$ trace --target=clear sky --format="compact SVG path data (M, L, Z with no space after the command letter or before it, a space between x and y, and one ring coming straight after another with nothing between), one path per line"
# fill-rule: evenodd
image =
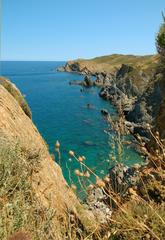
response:
M1 55L3 60L65 60L79 58L89 58L101 55L106 55L114 53L131 54L136 54L141 55L148 54L152 54L156 52L155 45L155 37L161 22L162 22L161 11L165 9L165 0L0 0L2 3Z

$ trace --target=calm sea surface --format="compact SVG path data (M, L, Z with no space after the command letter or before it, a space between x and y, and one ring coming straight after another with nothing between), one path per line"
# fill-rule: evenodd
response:
M33 117L33 121L48 145L51 153L55 153L56 161L58 161L57 153L55 152L54 147L56 140L59 140L61 147L61 163L64 175L68 182L72 181L76 183L77 179L74 175L73 172L78 166L75 160L71 160L68 155L68 150L73 150L78 155L85 155L87 165L89 166L101 176L103 176L108 168L114 164L109 155L113 153L114 150L111 144L112 138L105 133L105 130L109 127L99 111L103 108L108 109L111 114L115 116L115 110L113 106L99 97L98 93L99 89L95 88L88 89L82 92L80 91L81 87L77 86L69 85L69 81L74 80L80 80L84 77L77 74L56 72L55 69L66 62L52 62L47 61L29 62L24 61L20 62L1 62L1 74L8 78L17 85L17 86L26 97L26 99L32 111ZM140 161L141 157L131 148L125 148L122 159L128 164ZM86 107L89 102L93 107L90 109Z

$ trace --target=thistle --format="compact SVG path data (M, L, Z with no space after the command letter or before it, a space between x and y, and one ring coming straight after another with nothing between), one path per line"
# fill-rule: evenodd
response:
M74 152L70 150L69 153L70 156L73 157L75 156Z

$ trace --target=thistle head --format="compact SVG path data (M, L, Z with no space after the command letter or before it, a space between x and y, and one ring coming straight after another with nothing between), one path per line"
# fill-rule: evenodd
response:
M105 186L105 185L104 181L99 178L97 178L96 181L96 185L100 188L106 187Z
M76 176L80 176L80 171L77 169L76 168L74 172Z
M80 162L84 161L83 160L83 159L80 155L78 158L79 163Z
M74 152L70 150L69 153L70 156L73 157L75 156Z
M90 176L90 175L89 171L85 171L87 172L84 172L84 177L89 178Z
M55 149L59 150L58 149L60 148L60 144L58 140L57 140L55 144Z

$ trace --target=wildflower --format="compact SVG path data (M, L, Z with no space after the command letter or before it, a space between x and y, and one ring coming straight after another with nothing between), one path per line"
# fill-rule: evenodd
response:
M74 152L70 150L69 153L70 156L73 157L75 156Z
M83 159L80 155L78 158L79 163L80 162L84 161L83 160Z
M56 149L59 149L60 148L60 144L58 140L57 139L55 146Z
M76 176L80 176L80 172L77 168L74 172Z
M97 178L96 181L96 185L101 188L105 187L105 183L99 178Z
M87 172L84 172L84 177L85 177L89 178L90 176L90 175L89 171L85 171Z

